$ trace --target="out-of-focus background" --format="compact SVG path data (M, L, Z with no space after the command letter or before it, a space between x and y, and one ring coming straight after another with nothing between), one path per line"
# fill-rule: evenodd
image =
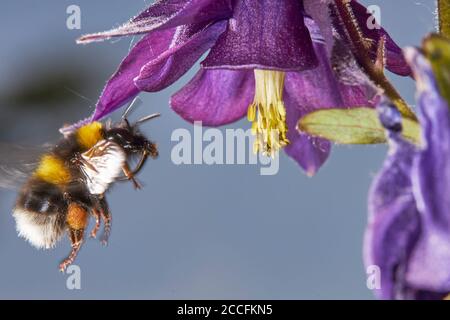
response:
M146 188L136 192L129 183L117 185L108 195L113 217L113 227L109 247L103 248L98 241L90 239L86 242L76 262L81 268L81 290L67 290L66 285L67 276L58 272L57 264L70 251L69 242L65 239L52 251L38 251L17 236L11 212L15 199L15 192L0 190L0 298L76 299L80 298L191 299L199 298L218 299L238 298L247 299L362 299L374 297L366 285L366 275L362 261L362 240L367 217L366 202L368 188L373 176L380 167L386 151L384 146L349 147L335 146L329 161L315 177L309 179L293 161L282 154L279 174L272 176L260 176L258 166L232 165L174 165L169 154L176 143L169 140L174 129L191 127L168 108L168 98L196 72L192 70L172 87L157 94L142 93L143 102L133 117L161 111L162 117L146 125L144 131L159 143L160 155L158 160L150 162L140 176ZM139 0L68 1L64 0L28 1L2 1L0 12L0 141L30 145L56 141L59 137L58 128L64 123L71 123L90 115L105 82L136 39L128 38L83 46L75 44L75 39L82 34L107 29L125 21L151 2ZM435 29L435 0L360 0L365 5L375 4L381 7L381 22L401 46L418 45L425 34ZM81 7L81 30L69 30L66 26L66 8L73 3ZM413 81L392 76L393 81L407 100L414 104ZM228 127L248 129L249 124L245 120Z

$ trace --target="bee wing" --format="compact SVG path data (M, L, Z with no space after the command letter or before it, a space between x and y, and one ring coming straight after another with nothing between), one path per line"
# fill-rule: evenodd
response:
M103 194L114 180L118 178L122 171L122 168L126 160L126 156L124 150L119 145L114 142L106 140L101 140L93 147L87 151L81 154L80 161L80 170L83 174L85 178L86 184L90 193L96 195Z
M0 188L17 189L20 185L24 183L37 166L39 162L40 156L50 150L50 145L34 146L23 146L14 144L0 143Z

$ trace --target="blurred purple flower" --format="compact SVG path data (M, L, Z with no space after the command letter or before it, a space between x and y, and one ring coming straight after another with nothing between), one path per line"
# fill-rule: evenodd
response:
M193 79L183 88L172 96L170 103L173 110L189 122L202 121L204 125L219 126L236 121L247 115L256 136L255 149L267 153L271 153L288 144L286 151L312 176L327 158L330 150L330 142L298 133L295 127L301 115L319 108L365 106L369 105L364 86L343 85L335 76L330 65L330 58L336 36L329 8L331 1L302 0L162 0L155 3L124 25L109 31L84 36L77 41L83 43L130 35L146 34L129 53L107 84L98 102L91 120L96 120L105 116L129 101L142 91L153 92L166 88L185 74L206 51L210 50ZM376 45L382 36L386 38L387 69L402 75L408 75L410 71L399 48L383 29L368 29L367 22L370 16L365 7L352 0L350 4L361 27L364 37L372 42L371 54L376 55Z
M422 143L421 147L412 145L401 137L401 118L398 112L388 104L382 104L379 108L381 121L387 130L390 142L390 151L383 168L376 178L372 186L369 199L369 223L365 239L365 265L378 265L381 271L381 288L375 292L381 299L442 299L450 293L450 110L446 101L440 96L436 82L430 66L423 56L414 49L408 49L405 54L412 67L417 83L417 96L420 123L422 127Z

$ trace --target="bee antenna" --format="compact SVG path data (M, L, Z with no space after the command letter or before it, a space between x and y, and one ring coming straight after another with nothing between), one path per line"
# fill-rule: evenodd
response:
M136 104L138 103L136 102L140 102L140 101L139 97L135 97L130 103L127 107L123 114L121 118L124 120L126 120L128 115Z
M158 113L153 113L155 114L151 114L140 119L136 121L135 125L138 125L149 120L159 117L162 114Z

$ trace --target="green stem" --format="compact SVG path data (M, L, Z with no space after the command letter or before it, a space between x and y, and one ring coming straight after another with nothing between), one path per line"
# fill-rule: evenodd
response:
M349 4L349 0L334 0L337 13L348 35L349 40L352 45L352 52L359 65L368 76L377 86L383 90L386 95L396 106L403 116L417 121L416 115L383 73L376 69L375 64L368 53L367 43L363 36L357 21Z
M448 0L438 0L438 8L439 28L439 32L444 35L448 37L450 37L450 1Z

